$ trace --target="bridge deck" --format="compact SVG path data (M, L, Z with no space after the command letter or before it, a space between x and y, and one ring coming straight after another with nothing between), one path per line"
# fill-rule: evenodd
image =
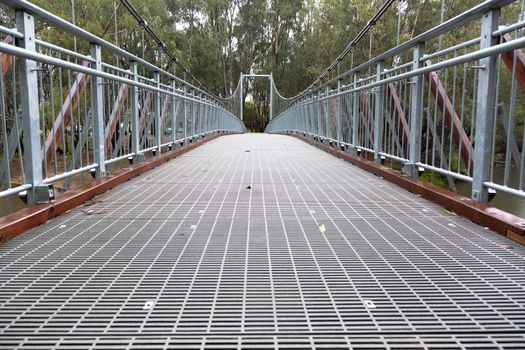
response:
M0 246L0 347L115 348L207 347L216 348L313 348L481 348L525 348L525 248L455 215L427 201L291 137L247 134L221 137L103 195L90 205L78 208Z

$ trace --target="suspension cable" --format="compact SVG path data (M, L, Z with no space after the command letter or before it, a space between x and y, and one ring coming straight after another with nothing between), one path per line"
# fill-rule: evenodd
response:
M178 58L168 49L166 45L151 28L132 4L127 0L120 0L120 1L134 18L135 18L144 31L148 33L151 37L168 57L183 71L185 75L189 77L198 87L210 94L213 95L208 89L201 84L201 83L188 68L186 68Z
M351 52L354 50L357 44L370 30L378 21L389 8L396 0L386 0L378 10L356 36L337 57L314 82L303 91L303 92L307 91L319 83L330 74L333 69L338 66L341 61Z

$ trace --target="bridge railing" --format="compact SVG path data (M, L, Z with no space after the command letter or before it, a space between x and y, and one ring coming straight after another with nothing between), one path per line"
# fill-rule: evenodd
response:
M302 94L268 124L266 132L287 132L300 134L356 154L370 155L378 162L386 163L401 169L406 175L419 176L423 170L438 174L454 188L454 179L472 183L472 199L486 203L492 189L525 198L524 142L525 124L525 56L523 51L525 40L520 34L525 23L517 5L510 1L486 1L430 30ZM478 26L480 35L476 37L463 39L446 47L430 50L441 36L455 37L452 32L463 26ZM500 27L503 11L515 21Z
M106 176L112 169L133 162L138 162L217 132L244 132L244 126L237 116L218 98L167 71L128 52L26 1L4 0L11 17L16 19L16 28L0 27L4 39L0 44L0 128L1 132L0 153L0 200L19 194L30 203L47 202L54 196L54 187L66 190L72 184ZM75 37L74 47L44 40L50 30L69 38Z

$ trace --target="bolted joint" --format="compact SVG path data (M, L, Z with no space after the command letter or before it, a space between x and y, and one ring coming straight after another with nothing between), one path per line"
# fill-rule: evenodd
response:
M360 150L356 147L351 145L349 147L348 145L347 152L352 155L357 156L360 154Z
M141 153L139 153L129 157L128 156L128 160L130 164L139 164L145 162L146 160L145 154Z
M35 203L39 204L44 203L49 203L55 201L55 192L53 184L46 184L48 185L44 185L36 186L34 192L35 198Z
M497 191L491 188L487 188L487 196L486 201L488 202L490 201L496 196L497 192ZM480 192L476 190L473 190L471 195L472 197L471 198L476 201L480 201L484 198L482 198L483 194Z
M417 177L421 176L424 171L424 168L420 167L413 163L404 163L402 166L401 170L401 174L405 176L408 176L417 178Z
M26 203L31 204L44 204L49 203L55 201L55 192L53 184L45 184L43 185L34 186L30 191L24 191L19 193L19 198Z

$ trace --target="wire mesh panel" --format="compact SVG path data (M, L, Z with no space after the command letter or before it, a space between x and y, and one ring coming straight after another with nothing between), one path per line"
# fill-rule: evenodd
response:
M347 163L287 136L250 134L218 138L63 215L0 246L0 348L31 348L35 347L80 348L262 348L519 349L525 347L525 279L525 248Z

